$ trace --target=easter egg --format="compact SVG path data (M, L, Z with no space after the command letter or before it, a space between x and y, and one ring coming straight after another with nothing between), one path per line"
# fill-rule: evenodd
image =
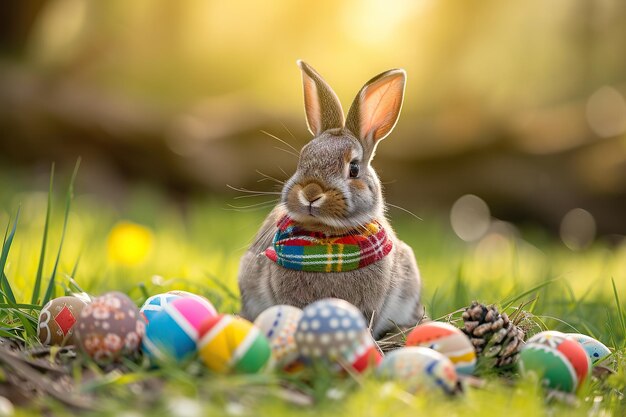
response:
M147 325L146 334L143 340L143 350L150 358L165 361L171 360L182 361L196 353L196 347L201 326L204 321L215 316L215 308L200 297L180 297L165 305L161 311L156 313Z
M599 341L589 336L583 334L571 333L566 333L566 335L574 339L580 343L585 350L592 364L598 363L611 354L609 348Z
M289 365L297 360L299 354L297 348L294 335L303 312L300 308L287 305L277 305L269 308L262 312L256 319L254 323L263 333L268 340L272 351L272 355L276 363L276 366L282 368Z
M201 295L195 294L187 291L179 290L173 290L166 293L169 294L176 295L185 298L193 298L205 303L209 309L211 309L214 316L218 314L216 309L210 301L209 299Z
M369 364L376 364L380 362L381 356L372 338L363 315L355 306L343 300L329 298L317 301L307 306L303 311L303 315L296 330L295 338L300 356L309 361L318 361L336 365L335 369L347 365L360 372L367 368Z
M119 360L122 356L132 355L138 352L141 341L145 331L145 324L140 315L139 310L129 297L120 292L108 292L99 297L94 298L92 302L84 307L76 324L77 339L81 348L85 352L98 363L104 364Z
M438 322L428 322L417 326L409 333L406 342L406 346L421 346L430 348L443 354L451 360L455 367L457 372L464 374L472 374L476 365L476 354L473 346L470 340L461 330L450 324Z
M224 373L232 372L237 373L254 373L263 369L269 362L271 358L271 350L270 343L260 330L250 322L242 318L230 315L220 315L204 321L200 329L200 338L197 344L200 357L207 367L215 372Z
M441 390L445 393L451 394L456 392L459 380L454 365L449 358L437 351L425 347L411 346L397 349L387 354L377 369L377 373L380 377L397 381L405 385L407 390L412 393L427 390Z
M169 294L176 295L181 297L196 298L202 300L209 304L214 311L215 315L218 315L217 311L208 298L204 297L204 296L186 291L180 290L173 290L168 292L165 294Z
M361 341L356 346L352 352L348 352L345 357L345 362L351 365L352 369L360 373L371 367L375 367L379 365L382 360L382 354L371 335L368 331L363 333Z
M574 392L583 384L591 369L591 362L585 350L580 343L563 333L555 331L544 331L535 335L527 341L520 353L519 367L523 374L534 373L539 375L545 385L550 388L568 392Z
M75 332L74 328L80 314L86 304L83 300L72 296L64 296L50 300L41 310L38 319L38 337L42 344L47 345L63 345L76 343Z
M166 305L177 299L181 298L181 296L168 293L163 294L159 294L149 297L144 303L140 309L140 313L147 323L149 323L153 316L157 313L163 310Z

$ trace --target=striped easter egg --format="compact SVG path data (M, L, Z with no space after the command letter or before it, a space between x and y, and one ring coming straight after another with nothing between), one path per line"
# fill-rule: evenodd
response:
M538 375L546 386L550 388L568 392L575 392L585 381L591 370L591 362L583 346L574 339L561 332L553 331L545 331L537 334L528 340L521 351L519 364L521 372L525 374L533 373Z
M181 297L174 294L165 293L151 296L145 301L140 309L140 313L147 323L150 322L154 315L163 310L164 306Z
M219 315L204 321L200 329L200 335L197 346L200 357L206 366L215 372L222 373L255 373L263 369L271 359L271 347L267 339L258 328L248 321L242 318L230 315Z
M589 336L583 334L573 333L566 333L566 335L573 338L581 344L585 350L593 365L598 363L611 354L609 348L599 341Z
M330 365L337 370L349 365L358 372L365 370L370 364L374 365L380 362L381 356L374 343L362 313L353 305L343 300L329 298L320 300L309 305L303 310L303 314L295 334L296 343L301 357L308 362L319 362Z
M179 296L185 298L194 298L202 302L206 303L207 307L211 310L212 310L213 315L217 315L218 313L216 309L210 301L209 299L201 295L200 295L186 291L180 290L172 290L167 293L167 294L171 294Z
M143 342L143 352L153 359L182 361L191 356L195 353L201 325L205 320L215 316L215 309L208 303L200 299L192 297L182 297L165 305L162 310L154 315L147 326Z
M277 305L269 308L262 312L254 321L254 325L260 329L269 341L272 351L272 355L278 368L283 368L295 362L299 356L294 335L303 312L300 308L287 305Z
M453 363L446 356L434 350L425 347L411 346L397 349L387 354L377 369L377 374L382 378L396 381L404 385L407 391L414 394L418 392L432 390L440 390L447 394L457 393L459 380Z
M468 375L472 374L476 365L476 354L473 346L470 340L461 330L450 324L438 322L428 322L417 326L411 331L406 340L406 346L421 346L430 348L443 354L451 360L455 367L457 372Z

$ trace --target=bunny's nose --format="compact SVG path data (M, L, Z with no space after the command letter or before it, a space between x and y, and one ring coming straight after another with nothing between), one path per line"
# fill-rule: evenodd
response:
M322 204L325 199L325 195L323 190L319 184L315 183L309 183L301 189L298 196L300 201L302 205L309 207L318 207Z

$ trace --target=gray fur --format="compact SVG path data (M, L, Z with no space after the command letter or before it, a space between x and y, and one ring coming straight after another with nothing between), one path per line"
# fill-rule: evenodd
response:
M350 129L332 128L322 132L302 149L296 173L285 183L281 201L268 215L247 252L240 261L239 284L242 300L242 316L253 321L264 309L277 304L287 304L302 308L316 300L329 297L341 298L357 306L372 324L373 336L378 338L397 329L415 325L423 316L423 308L420 302L421 290L420 274L411 248L398 239L385 216L385 206L379 179L370 164L372 150L371 138L358 137ZM272 243L277 221L286 213L306 227L309 221L311 230L320 230L331 235L359 227L373 219L378 220L386 230L388 237L394 244L388 256L375 263L353 271L328 273L297 271L282 267L267 258L264 252ZM299 187L315 182L315 189L321 189L329 195L327 207L319 212L301 204L293 196ZM360 160L360 173L357 179L347 178L348 159ZM322 83L324 90L333 91L315 71L316 84ZM302 62L303 73L313 70ZM383 73L372 80L378 81L387 73Z

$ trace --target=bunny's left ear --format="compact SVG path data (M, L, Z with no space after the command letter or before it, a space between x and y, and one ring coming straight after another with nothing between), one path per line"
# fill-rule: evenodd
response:
M377 143L389 134L397 122L403 101L406 78L406 72L401 69L393 69L380 74L367 82L355 98L347 116L346 127L360 140L368 159L372 159Z

